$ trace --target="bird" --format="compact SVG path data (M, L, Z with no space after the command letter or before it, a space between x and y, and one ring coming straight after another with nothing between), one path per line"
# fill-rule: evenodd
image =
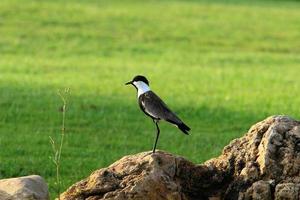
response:
M170 123L180 129L184 134L189 135L190 127L189 127L166 105L162 99L151 90L149 86L149 82L145 76L141 75L136 75L132 80L124 84L127 85L132 85L136 88L137 92L137 96L138 102L140 108L147 116L151 118L154 123L156 127L157 132L156 133L155 144L154 142L152 153L155 153L156 147L159 137L160 133L160 129L158 123L162 120L163 120Z

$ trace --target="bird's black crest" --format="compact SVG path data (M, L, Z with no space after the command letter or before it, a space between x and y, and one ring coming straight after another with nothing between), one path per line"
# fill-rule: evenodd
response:
M149 81L146 79L147 78L141 75L138 75L134 77L132 81L142 81L146 83L148 85L149 85Z

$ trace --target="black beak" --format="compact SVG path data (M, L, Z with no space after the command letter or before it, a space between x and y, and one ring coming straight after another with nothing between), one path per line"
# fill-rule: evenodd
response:
M127 85L134 83L132 81L130 81L128 82L124 84Z

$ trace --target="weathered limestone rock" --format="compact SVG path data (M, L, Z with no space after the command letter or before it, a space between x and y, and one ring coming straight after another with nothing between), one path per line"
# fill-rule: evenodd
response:
M46 183L43 178L37 175L33 175L29 176L15 178L5 179L0 180L0 200L47 200L49 199L48 188Z
M208 182L214 180L216 187L221 181L221 175L217 173L213 174L209 172L213 171L205 166L196 166L183 158L174 156L164 152L159 151L155 154L151 154L151 152L147 152L125 157L113 164L107 168L101 169L94 172L86 179L83 180L70 187L69 190L62 195L62 199L90 199L142 199L147 200L158 199L173 199L178 200L183 199L187 199L204 195L207 192L203 191L213 182ZM203 194L200 193L192 186L196 184L200 186ZM181 193L185 190L185 194Z
M249 194L244 192L250 187L255 187L251 185L260 180L269 182L271 191L274 191L276 184L285 183L289 182L294 183L299 183L300 155L300 122L285 116L272 116L263 121L258 123L250 128L250 130L241 138L233 140L229 145L225 147L221 156L215 159L210 160L205 163L206 165L216 167L220 170L228 169L232 175L232 179L229 183L225 193L223 196L228 199L248 199L242 196ZM276 197L272 192L270 199ZM295 192L290 189L291 194Z
M272 200L271 187L270 183L262 180L261 180L252 184L252 186L248 188L246 192L244 193L239 193L239 199L252 200Z
M10 195L4 191L3 192L0 188L0 199L3 200L13 200L11 195Z
M299 194L300 184L288 183L281 183L283 184L278 184L276 187L275 194L276 200L292 200L299 199Z
M196 165L181 157L173 155L160 151L154 154L148 152L124 157L110 166L96 171L87 178L73 185L65 192L61 196L63 200L80 199L87 199L91 200L102 199L172 199L176 200L195 199L208 199L212 200L223 199L241 200L270 199L299 199L300 179L300 122L296 121L285 116L272 116L257 124L251 127L249 131L243 137L233 140L229 145L225 147L222 153L219 157L210 160L201 165Z

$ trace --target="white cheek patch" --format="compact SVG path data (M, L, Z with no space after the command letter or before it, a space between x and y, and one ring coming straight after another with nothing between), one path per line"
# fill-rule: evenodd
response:
M142 94L143 94L148 91L150 91L150 89L148 85L142 81L134 81L133 84L137 87L138 91L138 97Z

